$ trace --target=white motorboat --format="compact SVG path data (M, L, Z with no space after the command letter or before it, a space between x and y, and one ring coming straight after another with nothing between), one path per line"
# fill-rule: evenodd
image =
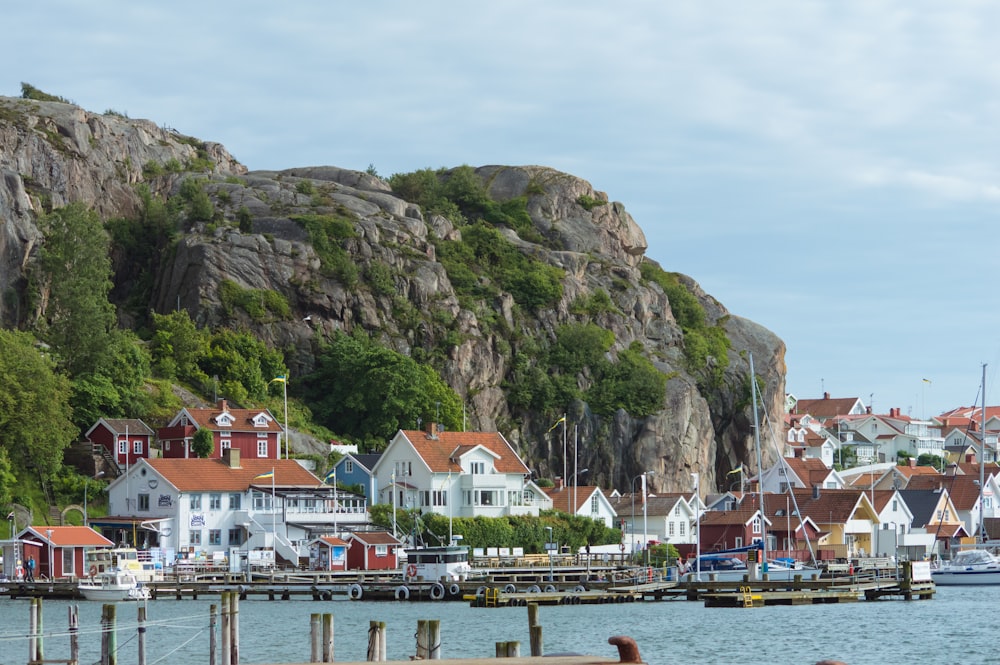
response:
M971 549L956 552L952 559L938 567L931 570L931 577L936 585L1000 585L1000 559L988 550L980 549Z
M121 569L111 569L89 578L82 580L78 585L78 590L85 599L90 600L107 601L146 600L150 599L150 590L139 581L133 571Z

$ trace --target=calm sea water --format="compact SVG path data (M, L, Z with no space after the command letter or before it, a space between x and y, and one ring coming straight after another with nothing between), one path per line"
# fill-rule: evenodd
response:
M890 601L746 609L705 608L701 603L677 600L614 605L542 606L539 613L546 653L570 652L615 658L618 652L606 642L612 635L629 635L637 641L644 660L652 665L766 663L770 665L810 665L824 658L837 658L851 665L908 663L933 665L1000 663L1000 647L992 625L1000 597L1000 587L970 588L940 588L931 601ZM496 641L521 641L523 656L530 652L526 608L473 609L460 602L438 603L246 600L240 603L241 663L300 663L310 660L310 614L319 612L333 614L336 661L364 661L370 620L386 621L389 660L406 660L415 654L415 633L418 619L441 619L442 657L494 657ZM215 600L158 600L147 603L147 665L208 663L210 606ZM0 599L0 664L26 664L29 601ZM44 603L45 658L68 658L67 618L69 602L49 600ZM100 602L80 602L81 663L98 663L100 654ZM134 604L118 603L118 654L121 665L137 664L136 611Z

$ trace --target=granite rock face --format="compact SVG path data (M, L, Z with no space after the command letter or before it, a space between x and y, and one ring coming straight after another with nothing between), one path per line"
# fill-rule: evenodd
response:
M732 344L722 385L705 392L682 367L682 334L663 289L642 279L639 268L647 248L645 235L625 209L582 179L541 166L485 166L475 170L495 201L526 196L532 224L545 243L525 239L509 228L501 232L524 253L564 270L563 295L557 307L524 315L507 294L474 308L460 301L437 255L434 240L461 238L461 228L396 196L385 181L366 173L327 166L249 172L220 145L191 139L147 121L92 114L69 104L0 98L0 304L0 320L6 328L31 322L24 306L27 273L42 236L35 222L43 210L80 200L109 218L134 216L141 206L135 185L143 183L160 196L176 194L185 178L198 177L217 208L214 222L190 224L158 269L149 309L163 313L183 306L200 325L241 325L285 353L293 377L313 368L318 341L336 331L362 327L402 353L441 344L432 321L448 321L455 338L437 369L465 401L470 429L497 430L513 442L537 475L551 477L573 472L573 462L592 471L579 482L628 490L636 475L651 470L651 490L676 491L691 488L690 472L701 473L703 494L723 485L725 473L743 462L756 468L748 398L750 352L762 383L764 421L781 433L785 370L783 342L764 327L730 313L689 278L683 280L705 309L708 322L722 324ZM589 319L614 333L613 354L637 342L669 378L661 412L639 419L620 411L610 417L594 414L584 402L569 405L565 446L561 427L551 431L551 417L511 408L503 385L513 366L510 343L481 320L486 314L525 335L550 338L559 325L580 319L570 305L600 289L610 295L614 307ZM296 215L334 215L353 220L353 235L342 244L360 276L377 269L391 276L391 286L377 289L330 272ZM224 307L218 295L224 279L245 288L278 291L291 306L294 315L262 321ZM144 169L148 165L192 164L210 162L210 172ZM305 438L292 438L300 450L312 447ZM770 444L762 450L765 460L776 456Z

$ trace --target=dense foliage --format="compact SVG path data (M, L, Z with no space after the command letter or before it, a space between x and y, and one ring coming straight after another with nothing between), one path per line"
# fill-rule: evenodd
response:
M414 429L421 422L439 422L453 429L461 420L461 402L457 395L432 368L380 345L364 335L351 336L338 332L322 349L317 358L317 367L313 373L303 378L302 396L308 401L318 422L359 441L369 449L381 449L399 429Z

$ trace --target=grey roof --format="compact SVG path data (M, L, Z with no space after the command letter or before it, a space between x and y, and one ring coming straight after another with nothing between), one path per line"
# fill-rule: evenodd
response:
M915 528L923 528L933 523L935 516L934 511L939 502L941 496L941 492L937 490L904 490L898 490L900 496L906 503L914 517L911 525Z
M367 470L370 472L382 455L382 453L371 453L369 454L351 454L350 456Z

